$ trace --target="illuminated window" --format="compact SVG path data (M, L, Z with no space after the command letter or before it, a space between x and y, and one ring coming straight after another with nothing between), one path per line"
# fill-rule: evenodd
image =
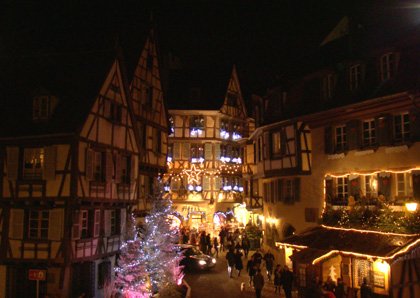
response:
M351 66L350 65L349 74L349 86L350 90L355 90L359 88L360 87L361 79L361 66L360 64L356 64Z
M167 151L167 162L172 162L173 158L173 144L168 144Z
M365 193L367 198L373 198L377 196L377 182L376 175L371 175L373 176L366 176L364 177L365 181L364 185L365 187Z
M381 80L384 81L388 80L394 77L395 76L396 66L396 57L395 53L390 52L385 54L381 56L380 61L380 66Z
M204 160L204 148L202 144L191 144L191 162L203 162Z
M407 113L400 113L402 114L394 115L394 130L393 128L394 136L394 140L397 142L405 142L409 140L410 132L409 114Z
M198 137L203 135L204 133L204 117L202 116L191 116L190 119L190 136L193 137Z
M365 120L363 123L363 145L366 147L372 146L376 144L376 133L375 120L373 119L369 119L371 120Z
M277 155L281 154L281 133L279 132L273 132L271 136L272 138L272 153L273 155Z
M409 195L409 191L410 179L411 177L409 173L397 173L396 176L396 195L399 197L405 197Z
M32 239L48 239L49 219L49 211L42 211L32 210L29 214L29 238Z
M89 215L87 210L81 210L80 213L80 232L81 238L86 238L90 237L89 232Z
M338 152L346 150L347 146L347 145L346 126L344 125L340 126L337 126L335 129L335 147Z
M26 148L24 149L23 172L23 178L26 179L41 179L42 177L43 170L44 164L44 149L42 148Z
M337 198L339 199L343 199L348 197L348 178L346 177L338 177L337 180L336 188L337 192Z
M229 123L227 121L223 121L223 119L220 124L220 137L224 139L229 139L230 135L229 130Z
M170 125L169 130L169 136L173 136L174 134L174 120L172 116L170 116L169 119L169 125L170 123L169 127Z
M233 123L232 139L235 140L241 139L242 137L241 125L237 123Z

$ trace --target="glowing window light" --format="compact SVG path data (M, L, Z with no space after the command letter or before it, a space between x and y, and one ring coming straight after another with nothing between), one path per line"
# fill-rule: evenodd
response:
M193 128L190 132L191 136L201 136L203 134L203 130L201 129Z
M416 202L408 202L404 204L406 205L405 206L407 210L407 211L411 212L415 212L417 209L418 203Z
M242 135L238 133L234 132L233 131L232 139L235 140L242 138Z
M221 138L226 139L228 139L230 135L229 132L228 132L225 130L221 130L220 133Z

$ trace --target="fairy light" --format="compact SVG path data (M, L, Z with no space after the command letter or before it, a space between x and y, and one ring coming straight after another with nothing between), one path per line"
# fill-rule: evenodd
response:
M390 173L394 174L409 173L413 171L420 171L420 167L414 167L416 168L412 168L404 170L388 170L390 169L384 170L379 170L368 173L358 172L351 172L346 174L338 175L331 174L329 173L324 176L326 177L339 178L343 178L348 176L349 175L365 176L369 176L382 173Z

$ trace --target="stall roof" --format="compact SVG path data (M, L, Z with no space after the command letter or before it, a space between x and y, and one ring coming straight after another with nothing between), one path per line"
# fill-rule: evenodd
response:
M307 248L322 251L326 254L337 253L361 255L385 258L391 259L412 249L420 245L420 234L407 234L385 233L373 231L338 228L325 226L319 226L308 229L299 234L286 238L282 241L276 244L290 246L302 249Z

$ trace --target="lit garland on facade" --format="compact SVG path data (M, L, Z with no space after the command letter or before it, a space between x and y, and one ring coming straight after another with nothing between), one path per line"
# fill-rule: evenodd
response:
M416 168L412 168L404 170L379 170L367 173L359 172L351 172L346 174L338 175L330 174L326 174L325 177L339 178L343 178L349 176L349 175L364 176L369 176L378 174L383 173L390 173L394 174L409 173L415 171L420 171L420 167L414 167Z

